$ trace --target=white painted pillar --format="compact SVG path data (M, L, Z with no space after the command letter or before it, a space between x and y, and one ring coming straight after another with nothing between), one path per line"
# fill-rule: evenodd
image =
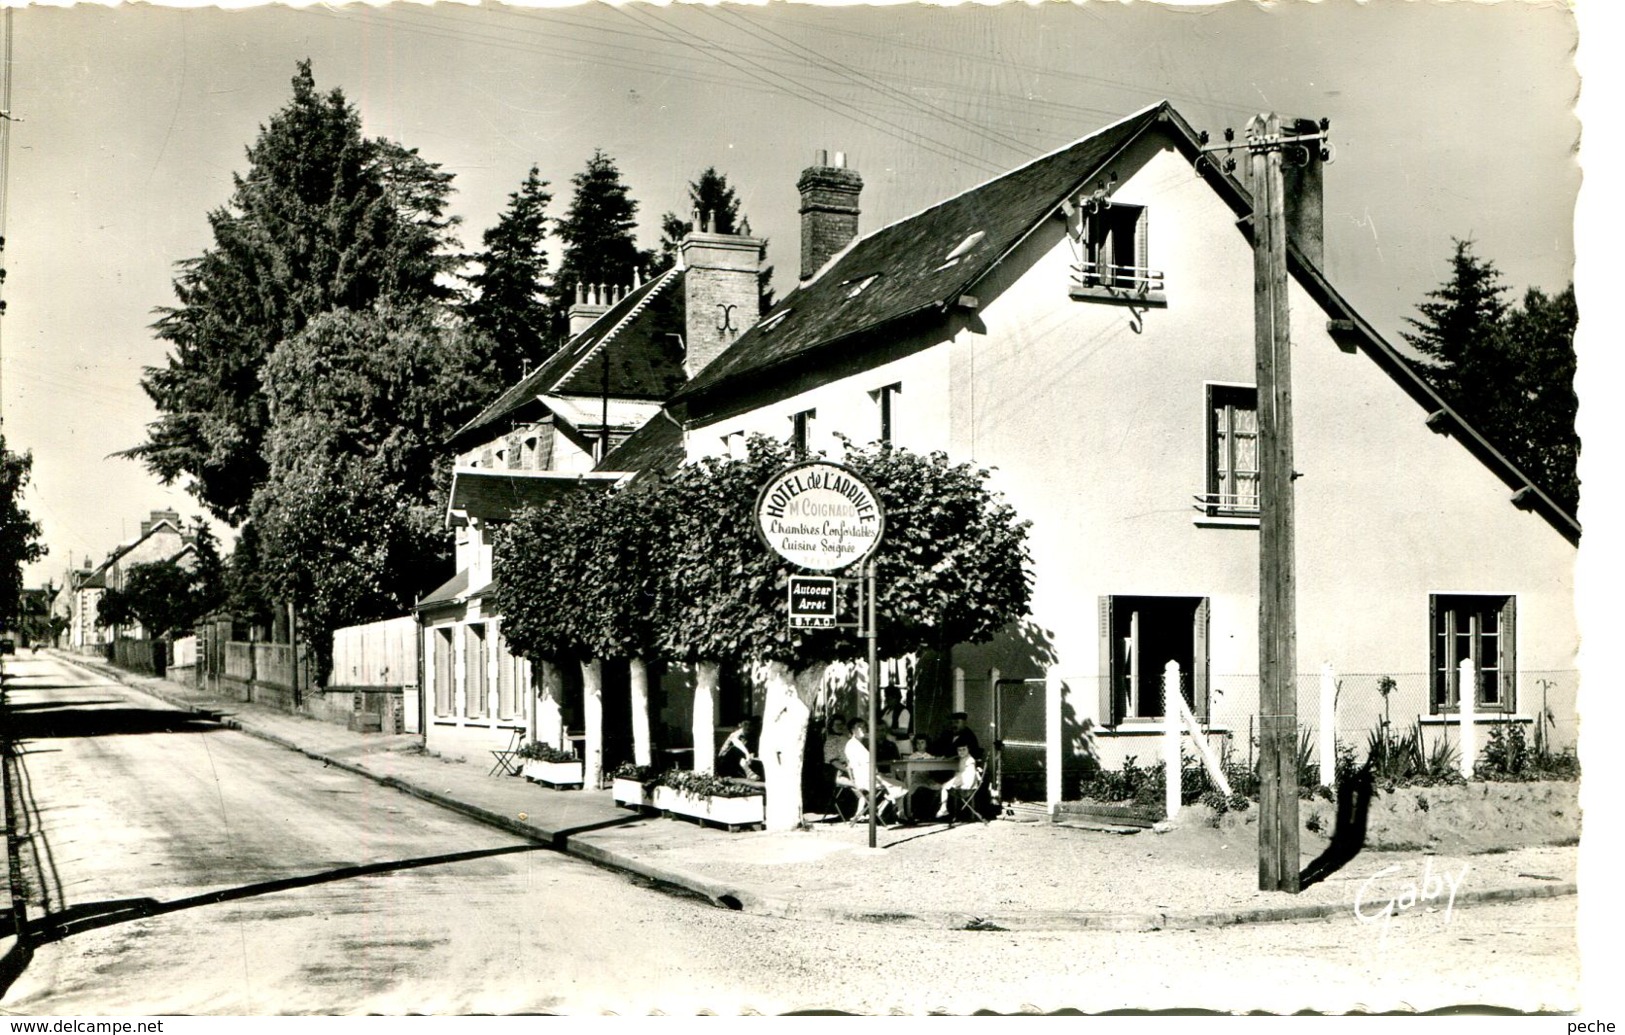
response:
M1181 696L1179 665L1171 659L1165 666L1162 679L1164 710L1163 760L1165 767L1165 806L1167 818L1173 819L1181 808L1182 776L1181 739L1180 719L1177 698Z
M631 716L635 765L646 766L651 765L652 751L651 746L647 663L642 659L634 657L629 660L629 677Z
M1052 817L1056 815L1063 797L1062 779L1064 734L1062 714L1063 681L1057 668L1051 667L1046 670L1045 682L1046 798L1048 810Z
M583 750L584 774L583 790L596 789L602 778L603 755L602 662L597 659L581 662L583 685L583 712L585 741Z
M1460 772L1464 779L1472 780L1476 756L1476 731L1475 727L1476 713L1476 674L1471 658L1465 658L1460 663L1458 674L1458 714L1460 721Z
M694 749L693 771L709 773L715 771L715 731L720 679L720 664L714 661L700 661L695 665L692 719L693 745Z
M1336 677L1331 661L1325 661L1322 666L1320 678L1319 741L1318 747L1320 780L1321 786L1335 787L1336 735Z
M561 749L566 747L562 716L563 684L562 674L557 665L545 660L539 663L541 667L541 677L537 692L536 710L537 714L536 735L542 742Z
M963 669L957 666L953 670L953 676L952 711L965 711L965 674Z

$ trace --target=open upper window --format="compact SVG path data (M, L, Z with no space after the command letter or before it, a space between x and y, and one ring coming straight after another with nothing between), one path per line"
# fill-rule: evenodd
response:
M1070 294L1075 299L1161 307L1166 305L1162 273L1149 267L1148 209L1142 206L1116 203L1096 194L1067 207L1068 236L1074 252L1073 275Z

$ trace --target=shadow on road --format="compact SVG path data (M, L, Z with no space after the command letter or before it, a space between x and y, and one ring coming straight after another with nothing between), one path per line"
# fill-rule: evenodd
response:
M387 873L514 854L549 850L543 845L527 844L497 848L341 867L317 873L256 883L165 902L150 898L122 899L76 905L29 920L26 941L20 942L0 963L0 997L26 968L34 948L89 931L149 917L374 874Z
M121 698L99 698L97 699L69 700L52 700L26 704L7 703L6 710L11 713L30 712L92 706L123 704L127 703Z
M222 728L218 723L188 712L144 708L128 706L103 708L43 707L37 710L20 709L14 706L7 709L11 737L18 741L54 738L75 738L162 733L197 733L212 732Z

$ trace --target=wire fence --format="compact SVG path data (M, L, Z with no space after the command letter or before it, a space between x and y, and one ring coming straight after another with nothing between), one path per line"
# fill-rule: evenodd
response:
M1163 698L1159 680L1132 703L1119 686L1113 723L1103 724L1097 718L1103 706L1099 676L1063 677L1060 729L1063 797L1075 797L1078 780L1090 771L1119 769L1131 758L1143 767L1161 758ZM1444 711L1435 704L1431 673L1331 673L1329 684L1334 701L1336 751L1350 754L1356 765L1365 763L1373 740L1385 731L1391 736L1417 731L1419 741L1429 745L1441 737L1455 743L1460 727L1453 708ZM1045 680L981 680L966 678L964 699L970 726L984 742L1001 744L1000 765L1006 800L1046 800L1049 729ZM1519 671L1509 709L1498 712L1479 707L1478 728L1499 718L1521 725L1526 741L1559 753L1577 745L1578 670ZM1253 766L1257 758L1260 677L1255 674L1210 676L1204 698L1198 699L1189 673L1181 673L1180 689L1216 751L1230 762ZM1319 764L1324 673L1307 671L1296 678L1297 723L1302 751ZM1476 738L1481 752L1488 738L1482 731Z

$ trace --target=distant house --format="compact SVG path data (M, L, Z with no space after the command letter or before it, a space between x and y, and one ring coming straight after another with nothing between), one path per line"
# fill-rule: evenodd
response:
M524 507L570 492L607 490L623 476L596 470L607 454L640 448L651 425L670 424L661 414L663 402L708 360L719 354L756 317L763 241L751 237L700 232L684 239L679 266L627 289L585 288L569 312L571 337L560 350L502 394L451 438L456 461L446 520L456 535L456 575L416 603L422 626L424 725L427 746L440 751L477 751L508 743L515 730L555 743L581 726L579 673L563 672L568 688L563 701L538 708L530 663L509 653L501 634L501 618L485 607L485 598L501 574L492 567L491 530ZM624 695L605 693L611 720L626 707ZM605 673L608 681L624 679L624 670ZM611 745L610 761L620 761L618 743Z
M142 638L145 634L138 624L113 630L99 625L97 621L100 600L108 589L122 589L129 570L139 565L171 561L187 568L196 563L196 546L192 536L184 530L179 513L172 510L151 511L149 518L141 523L139 535L114 549L102 563L93 568L70 571L53 605L53 612L67 619L66 648L92 652L102 650L117 635L128 638Z
M1259 506L1250 195L1246 184L1198 160L1197 135L1165 102L870 234L857 236L859 175L823 161L802 175L802 282L668 400L675 421L653 420L629 444L666 463L679 442L687 460L736 450L754 432L840 457L838 432L861 444L878 439L991 467L993 484L1032 525L1033 614L990 645L956 645L915 694L916 725L935 728L956 708L1010 747L1007 769L1057 793L1056 757L1070 780L1087 753L1107 764L1151 754L1167 708L1161 681L1167 662L1176 662L1181 696L1218 742L1244 757L1256 734ZM1360 741L1384 719L1444 730L1467 692L1486 721L1556 721L1555 737L1573 742L1578 634L1572 592L1579 524L1416 376L1409 362L1340 296L1323 271L1319 163L1311 163L1287 184L1296 435L1297 598L1300 716L1314 726L1319 674L1327 664L1340 682L1339 735ZM1476 663L1476 687L1457 686L1461 659Z

